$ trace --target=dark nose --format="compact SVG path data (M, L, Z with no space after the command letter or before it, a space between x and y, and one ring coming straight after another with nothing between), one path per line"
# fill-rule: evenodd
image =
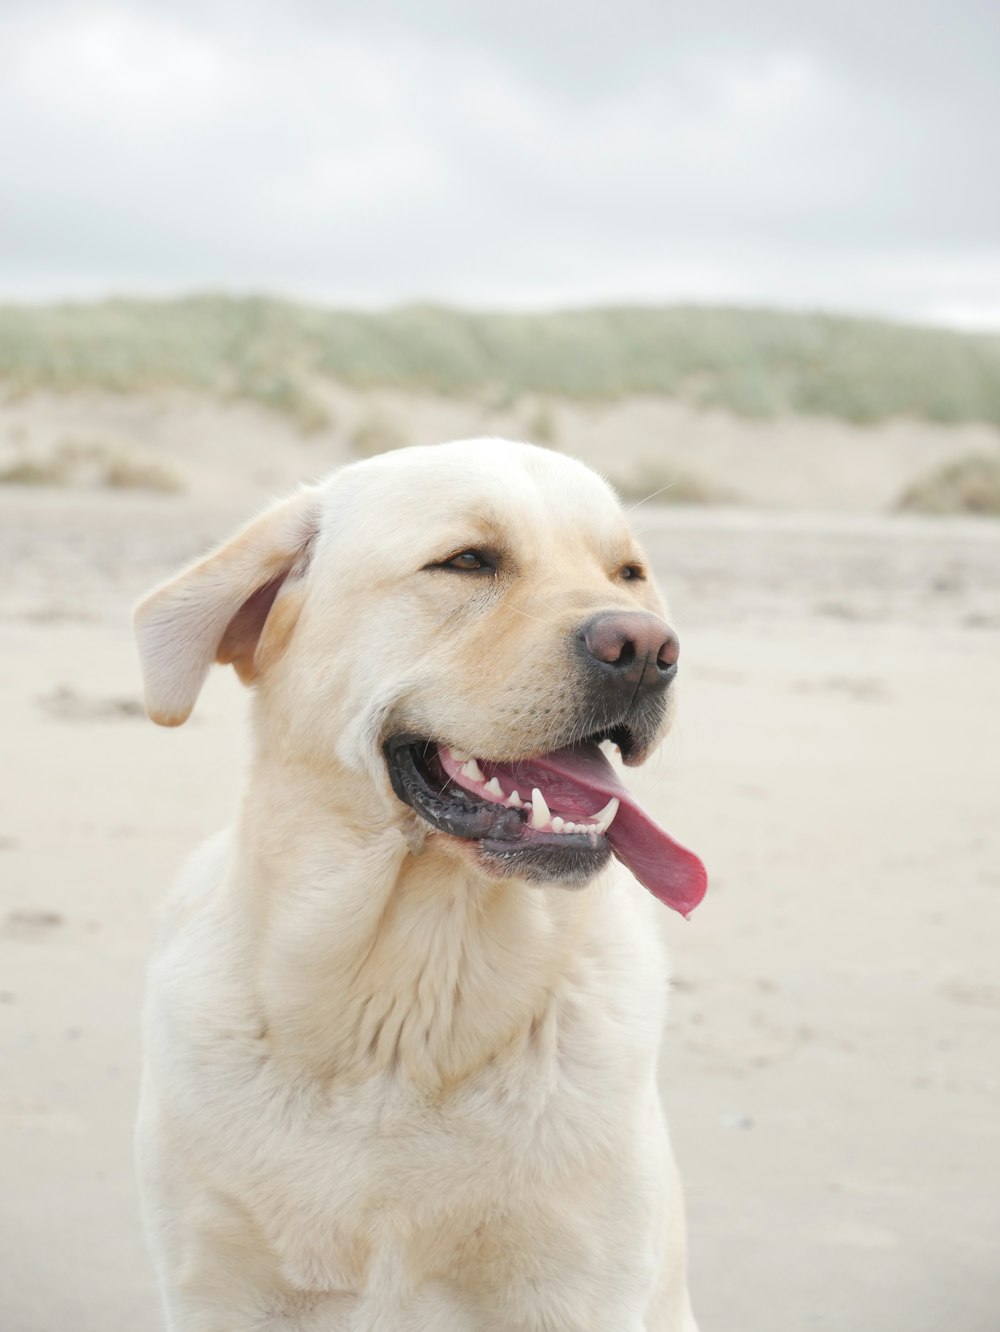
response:
M590 618L577 633L591 660L600 670L609 685L634 694L642 690L657 690L665 688L676 675L680 641L669 626L655 615L643 612L605 612Z

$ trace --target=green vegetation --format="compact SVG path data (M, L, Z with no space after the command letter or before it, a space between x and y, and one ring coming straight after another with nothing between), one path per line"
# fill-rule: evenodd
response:
M599 309L547 314L487 314L419 306L378 313L325 310L269 299L205 295L167 302L121 300L51 307L0 307L0 377L11 394L96 388L124 392L178 388L256 401L293 417L303 430L322 429L327 419L319 388L326 379L361 387L392 387L512 401L523 395L608 399L631 393L662 394L748 416L819 415L866 423L901 415L941 422L1000 421L1000 338L821 315L688 307Z
M0 460L0 484L73 488L142 490L176 494L184 488L177 474L157 458L126 444L94 439L81 440L63 440L44 452L20 451L16 457Z
M899 505L900 509L935 514L972 514L1000 516L1000 457L971 454L966 457L936 469L912 484L902 496Z
M366 458L405 447L409 442L395 424L379 413L372 413L357 424L351 436L350 445L353 452L358 458Z
M558 443L558 431L556 419L549 403L542 401L527 422L526 437L536 443L557 449Z

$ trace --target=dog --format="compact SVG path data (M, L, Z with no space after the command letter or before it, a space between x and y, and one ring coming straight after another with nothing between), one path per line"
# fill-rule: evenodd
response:
M689 914L706 890L702 863L659 828L631 794L607 755L641 764L672 720L679 644L614 491L584 464L529 444L478 440L396 451L349 465L271 507L229 541L144 597L134 614L149 716L166 727L186 721L212 662L229 663L252 689L253 752L236 825L197 852L167 906L148 988L137 1156L141 1196L171 1332L696 1332L687 1292L683 1203L655 1078L667 994L661 904Z

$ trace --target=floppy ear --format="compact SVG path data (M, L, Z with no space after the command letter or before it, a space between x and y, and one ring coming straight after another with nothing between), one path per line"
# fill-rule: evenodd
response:
M302 599L288 597L291 585L304 574L319 521L318 491L306 488L266 511L219 548L146 595L135 608L134 620L145 683L147 715L165 727L182 724L190 714L213 661L233 664L244 683L251 682L287 641ZM288 614L276 615L264 630L274 602L284 587Z

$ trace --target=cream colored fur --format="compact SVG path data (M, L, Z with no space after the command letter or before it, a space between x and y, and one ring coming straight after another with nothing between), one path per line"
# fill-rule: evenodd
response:
M544 752L576 706L561 647L577 625L599 609L660 609L652 582L622 582L619 568L642 558L612 491L582 464L530 446L487 440L393 453L354 465L276 505L216 552L148 595L135 612L151 717L167 725L187 718L212 660L231 661L253 687L255 749L236 826L198 851L169 903L150 980L137 1154L147 1222L172 1332L696 1332L687 1297L682 1203L655 1080L667 984L656 902L617 865L581 889L485 878L468 844L433 831L391 793L380 742L405 726L489 759ZM506 552L497 580L428 572L425 565L486 544Z

